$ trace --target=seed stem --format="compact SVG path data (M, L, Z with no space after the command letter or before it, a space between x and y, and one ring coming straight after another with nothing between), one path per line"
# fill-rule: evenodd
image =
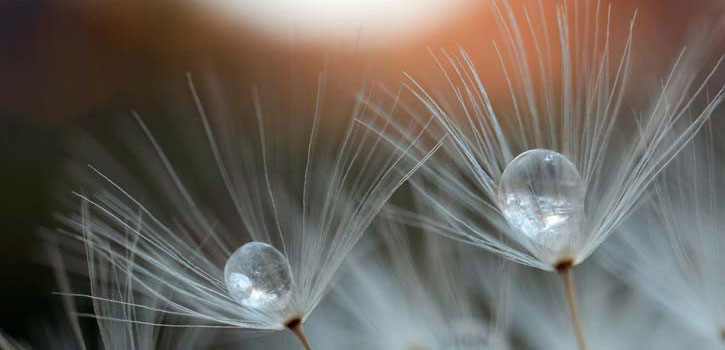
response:
M579 350L586 350L587 347L578 312L575 286L573 280L572 267L572 263L562 263L557 265L557 270L562 280L565 294L568 304L572 324L574 328L577 344Z
M299 339L303 346L305 350L312 350L310 343L307 339L302 327L302 323L300 319L294 319L286 323L286 325L291 332Z

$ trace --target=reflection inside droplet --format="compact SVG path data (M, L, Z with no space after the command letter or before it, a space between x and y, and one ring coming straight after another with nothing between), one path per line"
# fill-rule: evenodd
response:
M583 181L574 164L562 154L550 150L534 149L525 152L516 157L505 169L502 175L498 190L499 207L510 226L536 243L553 250L560 249L577 230L582 219L584 211L586 189Z
M256 309L269 311L282 309L287 306L291 297L291 288L292 284L290 267L285 256L271 245L258 242L250 242L237 249L226 262L224 272L227 289L231 297L244 306Z

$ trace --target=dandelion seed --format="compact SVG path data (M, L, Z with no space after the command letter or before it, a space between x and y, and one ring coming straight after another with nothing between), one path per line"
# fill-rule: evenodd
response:
M181 324L154 322L158 326L213 328L231 328L251 333L264 333L287 329L295 334L307 349L312 348L301 326L330 288L336 272L387 199L422 165L423 161L413 161L402 152L389 152L382 144L381 137L354 123L355 118L369 112L358 100L352 108L352 116L341 138L330 137L328 142L318 137L324 105L323 93L327 74L320 74L311 125L297 126L297 122L303 120L299 110L289 126L295 136L307 127L303 140L306 156L303 162L291 158L299 153L300 147L293 136L270 146L265 133L263 104L256 89L252 93L252 102L258 136L249 133L243 119L224 115L210 119L190 78L189 85L201 123L204 143L193 151L209 150L209 154L201 159L183 158L191 167L198 166L207 176L210 162L217 170L215 180L201 194L187 183L148 126L136 114L136 119L151 147L145 147L139 142L130 143L149 176L140 187L138 176L124 176L128 169L108 155L95 158L99 166L90 166L93 177L84 184L85 192L76 194L81 200L81 213L61 219L69 228L65 233L85 242L90 259L89 272L95 291L81 297L92 299L98 309L123 303L188 320ZM122 279L128 279L128 292L145 297L126 301L119 295L107 290L114 279L97 273L110 267ZM133 313L122 313L114 318L133 324L140 322ZM200 200L206 192L217 194L212 202ZM163 193L161 200L152 201L147 193ZM93 144L82 149L99 152L100 147ZM104 173L100 167L110 169L112 173Z
M630 72L633 19L620 53L616 56L614 39L610 36L611 6L602 6L599 1L564 1L545 4L555 7L555 19L547 18L544 1L516 10L506 2L493 4L505 42L493 43L511 99L495 99L490 96L469 55L462 48L454 53L443 51L435 60L443 74L443 83L429 89L410 76L408 90L422 105L424 112L408 104L402 113L425 127L434 122L438 128L428 133L433 139L447 138L445 145L412 181L418 200L427 208L425 213L408 215L406 219L413 225L438 227L441 234L494 252L519 263L548 271L559 271L567 295L574 325L578 329L574 288L570 269L590 256L630 214L644 191L660 172L693 137L710 117L723 99L721 87L701 109L696 99L701 98L707 83L719 66L720 60L701 78L703 47L681 51L665 81L651 90L654 101L631 118L624 118L621 110ZM415 136L399 128L387 134L387 139L399 150ZM430 212L443 212L447 217L439 222L427 217ZM425 146L407 153L415 159L420 159ZM585 348L583 332L576 332L580 348ZM369 128L380 131L375 122L363 121ZM547 154L558 166L546 166ZM550 34L549 23L555 23L555 36ZM401 106L404 98L390 92Z

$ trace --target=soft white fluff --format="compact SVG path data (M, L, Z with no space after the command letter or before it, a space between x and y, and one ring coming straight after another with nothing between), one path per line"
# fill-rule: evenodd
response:
M334 291L306 325L306 331L318 349L386 349L395 350L424 349L509 349L507 288L510 277L509 266L501 266L501 260L482 256L471 248L431 235L409 234L396 222L385 219L373 228L382 236L383 246L373 243L346 265L345 272ZM259 349L285 349L293 346L293 338L285 342L278 338L248 341L249 345Z
M683 152L667 170L661 180L656 183L653 197L641 209L603 249L603 262L644 293L646 297L658 302L666 309L673 312L682 327L693 330L714 343L721 343L725 326L725 277L722 269L725 264L725 204L722 197L725 186L724 178L725 170L719 160L722 154L714 150L712 137L706 133Z
M675 350L693 348L706 349L703 340L684 329L646 299L636 294L621 281L592 262L583 265L576 270L576 282L582 327L587 340L588 348L592 350L606 350L611 349L626 350L646 349ZM516 286L512 290L514 330L527 342L526 349L546 349L573 350L577 348L560 282L557 276L523 271L519 274Z

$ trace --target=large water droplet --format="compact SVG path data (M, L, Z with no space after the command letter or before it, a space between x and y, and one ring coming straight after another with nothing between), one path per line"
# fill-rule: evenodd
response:
M244 306L256 309L269 311L282 309L286 307L291 297L292 283L290 267L285 256L274 247L268 244L257 242L249 242L240 247L230 256L225 265L224 271L225 281L229 294L237 301Z
M498 189L499 206L508 224L533 241L551 250L559 250L579 228L584 211L586 188L574 164L562 154L549 150L533 149L519 155L504 169Z

